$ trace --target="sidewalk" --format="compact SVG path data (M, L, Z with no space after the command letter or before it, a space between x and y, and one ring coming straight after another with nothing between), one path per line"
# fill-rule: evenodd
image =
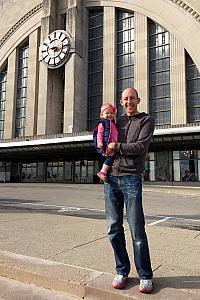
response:
M149 241L154 273L154 292L150 295L139 294L137 276L133 264L127 287L122 291L111 288L111 282L115 273L112 249L107 238L107 230L105 220L83 218L41 213L9 213L1 213L0 223L1 227L0 236L1 243L0 252L0 276L5 277L27 283L31 283L40 287L72 295L80 299L93 300L120 300L143 299L167 300L193 300L200 299L200 236L197 231L169 227L153 226L146 226ZM127 224L125 223L128 250L132 258L132 248ZM9 300L17 300L17 298L2 298ZM19 299L42 299L29 297ZM3 295L0 287L0 300ZM66 300L70 299L66 295Z
M67 296L65 293L53 291L39 287L36 286L32 284L20 282L12 279L5 278L0 276L0 300L28 300L26 299L36 300L40 299L41 300L78 300L78 298L75 298L71 296Z

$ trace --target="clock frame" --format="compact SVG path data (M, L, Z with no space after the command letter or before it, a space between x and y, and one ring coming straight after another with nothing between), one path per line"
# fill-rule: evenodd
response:
M49 68L53 69L57 68L61 66L68 60L70 55L71 39L70 35L65 31L63 30L56 30L49 34L45 40L44 41L41 49L42 59L45 65Z

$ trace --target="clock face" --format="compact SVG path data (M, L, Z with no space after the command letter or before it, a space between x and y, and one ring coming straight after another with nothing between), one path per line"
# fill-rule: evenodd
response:
M54 69L59 67L65 63L69 57L70 53L70 37L68 33L66 31L62 30L57 30L48 35L48 36L43 43L41 51L42 55L42 59L45 64L50 68Z

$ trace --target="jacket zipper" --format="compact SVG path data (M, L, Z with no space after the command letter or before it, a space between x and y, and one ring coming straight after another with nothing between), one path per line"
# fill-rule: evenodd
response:
M132 118L129 118L128 124L125 135L125 138L123 142L126 142L129 129L130 125L132 121Z

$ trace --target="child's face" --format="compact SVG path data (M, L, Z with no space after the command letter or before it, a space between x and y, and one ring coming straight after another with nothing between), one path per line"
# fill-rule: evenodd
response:
M112 108L110 108L106 109L104 112L103 110L102 116L103 118L108 119L112 121L114 119L115 115L113 112Z

